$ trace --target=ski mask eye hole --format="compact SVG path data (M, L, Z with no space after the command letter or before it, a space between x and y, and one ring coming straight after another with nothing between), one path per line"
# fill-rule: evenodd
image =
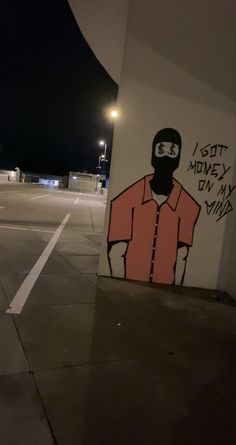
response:
M178 155L178 147L177 145L173 143L170 148L170 155L175 156L177 153Z
M167 156L171 158L175 158L178 156L179 152L179 147L177 144L170 142L158 142L155 149L155 155L156 157L160 157Z
M157 144L156 149L156 156L164 154L164 150L165 144L161 142Z

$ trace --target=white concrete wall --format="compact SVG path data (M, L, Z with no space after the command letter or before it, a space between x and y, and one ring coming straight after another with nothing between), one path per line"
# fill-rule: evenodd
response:
M0 182L4 182L8 181L8 175L6 174L1 174L0 172Z
M84 36L97 58L107 71L116 83L119 83L122 61L126 27L126 22L128 10L128 0L101 0L97 1L91 0L68 0L71 8L79 26Z
M228 217L225 229L224 241L220 266L218 284L219 289L224 290L236 300L236 245L236 212L232 212L234 213ZM235 167L233 182L233 184L236 184L236 169ZM236 207L236 201L235 196L232 200L234 207Z
M0 181L4 182L7 181L13 181L11 182L19 181L17 174L15 170L1 170L0 173Z
M236 11L234 0L223 1L185 0L149 0L148 4L143 0L131 0L119 96L119 107L122 113L122 118L116 127L113 150L111 174L103 247L99 268L99 275L109 275L106 248L109 212L109 201L131 184L153 170L150 164L152 138L160 128L173 127L182 135L183 145L180 166L174 175L203 208L195 230L194 242L188 261L185 285L212 288L217 287L220 262L222 251L226 219L231 220L235 217L234 210L216 222L220 215L216 213L208 215L205 200L210 204L218 200L223 201L223 195L219 194L221 185L232 186L236 151L236 53L235 49L236 35L235 21ZM195 174L189 169L190 161L195 161L217 163L218 177ZM213 158L200 156L200 148L208 144L225 144L228 148L222 155L218 154ZM199 190L199 181L210 178L212 187L211 192ZM219 177L228 167L223 180L219 181ZM198 149L193 157L193 152L198 142ZM229 199L233 203L234 191Z

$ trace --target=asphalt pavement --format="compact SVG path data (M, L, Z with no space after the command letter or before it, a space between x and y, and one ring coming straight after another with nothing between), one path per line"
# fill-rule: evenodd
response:
M107 445L125 444L192 445L236 445L236 304L225 294L208 290L150 285L96 276L104 221L105 199L102 195L80 193L25 184L0 184L0 445Z

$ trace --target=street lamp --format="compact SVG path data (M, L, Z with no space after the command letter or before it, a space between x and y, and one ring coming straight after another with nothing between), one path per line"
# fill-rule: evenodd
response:
M98 167L96 168L101 169L101 160L104 160L104 154L103 154L99 156L99 160Z
M121 111L114 103L113 107L112 105L104 109L104 116L105 116L107 121L109 122L113 122L113 123L118 120L121 116Z
M101 160L102 160L104 164L104 172L106 176L106 162L108 162L107 158L106 160L107 150L107 144L105 140L100 140L99 143L99 145L104 147L104 152L102 157L100 158L99 156L99 164L98 168L101 168L100 164ZM118 118L120 117L120 113L118 109L109 107L109 108L106 109L106 117L111 119L114 121Z
M107 148L107 144L104 140L100 140L99 143L100 146L104 146L104 152L102 156L101 154L101 158L100 160L102 159L104 163L104 172L106 175L106 161L107 163L106 156Z
M104 162L106 162L106 157L107 145L105 141L104 140L100 140L99 143L100 146L104 146Z
M110 111L112 112L110 113L112 118L117 118L119 115L118 111L114 109L115 110Z

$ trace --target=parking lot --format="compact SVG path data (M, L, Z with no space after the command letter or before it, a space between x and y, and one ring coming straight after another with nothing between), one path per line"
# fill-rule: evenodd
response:
M103 224L105 206L104 198L94 195L83 195L73 192L53 190L35 186L20 185L16 186L10 184L0 188L0 235L1 253L0 274L7 301L2 295L1 300L2 308L10 304L12 313L21 312L24 304L29 305L40 304L39 297L42 304L49 304L53 302L58 303L63 302L63 288L74 282L76 288L76 278L79 272L86 275L86 281L96 273L100 241ZM18 290L18 297L12 302ZM38 298L34 295L37 290Z
M190 445L234 445L236 441L236 305L227 295L206 290L163 287L96 276L105 212L105 199L100 195L79 193L24 184L0 184L0 442L4 445L77 445L81 444L102 445L131 444Z

